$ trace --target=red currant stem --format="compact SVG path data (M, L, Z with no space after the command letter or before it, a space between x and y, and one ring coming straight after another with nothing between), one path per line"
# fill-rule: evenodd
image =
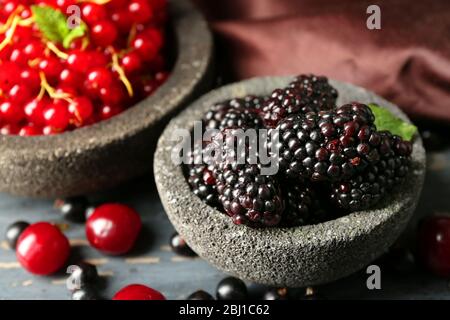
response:
M41 83L41 88L43 88L48 94L51 98L56 99L61 99L66 101L70 103L72 102L71 95L67 93L57 93L55 89L49 84L46 78L44 73L42 71L38 74L40 75Z
M13 37L17 26L20 19L17 15L13 19L11 26L8 30L7 35L4 39L0 44L0 51L2 51L11 41Z
M89 3L93 3L101 5L103 5L108 3L112 0L77 0L78 3L89 2Z
M19 5L11 14L7 20L6 23L0 26L0 34L2 34L8 31L12 25L13 22L21 11L24 9L22 5Z
M136 23L134 23L130 31L127 41L128 47L130 47L131 43L136 36L137 32L137 28Z
M34 17L30 17L26 19L21 19L18 23L19 26L27 27L31 26L34 22Z
M112 66L114 70L118 73L120 81L121 80L122 81L126 88L130 97L133 97L134 93L132 85L128 78L127 78L125 73L119 62L119 57L117 53L115 52L113 48L109 47L109 51L112 52Z
M41 59L40 58L36 58L32 60L30 60L28 61L28 65L32 68L36 67L40 62Z
M53 52L56 56L60 58L60 59L67 60L69 56L68 54L62 51L53 43L49 41L49 42L46 43L48 49Z

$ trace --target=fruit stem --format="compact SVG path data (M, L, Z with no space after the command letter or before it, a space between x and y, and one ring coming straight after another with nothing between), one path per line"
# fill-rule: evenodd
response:
M11 26L7 31L7 34L3 41L0 44L0 51L2 51L11 41L13 37L17 26L20 19L17 15L13 19Z
M102 5L109 3L112 0L77 0L78 3L88 2L97 4Z
M67 60L69 56L68 54L62 51L53 43L49 41L49 42L46 43L48 49L50 49L55 55L64 60Z
M38 98L42 98L43 97L42 90L44 90L44 93L47 92L49 96L53 99L61 99L66 101L70 103L72 102L71 95L66 93L56 93L56 91L48 82L44 73L40 71L39 76L40 74L41 84L41 91L39 94Z
M19 5L11 14L5 23L6 24L1 25L0 28L0 33L2 34L8 31L10 28L14 20L17 16L23 9L23 5Z
M112 60L113 62L112 67L118 74L121 81L122 81L126 88L130 97L133 97L134 94L132 85L128 78L127 78L125 73L119 62L119 58L118 54L114 51L114 49L110 47L109 50L112 54Z

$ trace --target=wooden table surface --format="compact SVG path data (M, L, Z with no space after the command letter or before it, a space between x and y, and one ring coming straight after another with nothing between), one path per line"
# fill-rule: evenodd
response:
M133 283L147 284L161 291L170 299L182 299L199 288L213 293L217 284L225 275L200 258L190 259L181 257L172 253L168 245L169 239L174 230L167 218L158 197L152 177L148 176L106 193L89 196L93 202L114 201L123 202L133 206L141 213L145 228L137 248L126 257L111 257L100 254L86 244L83 225L69 223L66 233L73 245L73 261L84 259L96 264L102 276L102 287L101 294L108 299L123 286ZM419 269L406 272L393 272L382 268L381 289L369 291L366 286L367 275L362 271L349 277L319 288L322 295L329 299L337 298L370 299L382 298L387 299L450 299L450 289L448 280L437 278ZM23 270L16 261L14 253L2 242L0 248L0 299L70 299L65 283L66 275L62 273L51 277L36 277ZM450 212L450 150L437 153L429 153L427 175L423 193L410 229L409 235L420 218L428 214ZM9 224L18 220L24 220L29 222L44 221L64 222L53 207L53 201L23 199L0 194L0 233L4 231ZM252 291L260 292L262 288L251 284Z

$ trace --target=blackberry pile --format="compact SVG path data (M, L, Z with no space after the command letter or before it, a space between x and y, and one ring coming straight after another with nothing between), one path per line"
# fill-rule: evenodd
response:
M268 100L264 104L261 114L266 127L272 128L278 125L281 120L291 115L300 114L305 114L309 112L316 112L324 110L331 110L335 105L338 94L336 90L329 84L327 78L313 75L300 75L293 80L286 88L280 89L275 89Z
M389 132L376 130L374 114L368 106L356 102L337 107L336 102L338 94L325 77L310 75L300 75L285 88L274 90L270 97L249 96L216 104L205 115L203 121L205 129L216 129L219 133L195 155L203 155L203 164L190 164L186 171L187 179L194 193L207 203L223 211L237 224L243 224L252 227L288 227L319 223L331 218L330 213L338 211L346 213L370 208L377 204L392 188L402 182L409 172L411 160L412 144ZM264 128L269 130L269 140L264 142L271 154L276 157L279 169L276 175L265 175L262 170L264 165L256 147L244 139L240 149L226 142L236 138L233 134L238 129L259 129ZM273 144L269 141L279 141Z

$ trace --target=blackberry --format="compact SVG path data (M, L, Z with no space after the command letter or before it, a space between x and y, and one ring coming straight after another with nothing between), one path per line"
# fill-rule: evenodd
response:
M410 157L412 149L411 143L404 141L399 136L393 136L388 132L381 132L382 137L388 141L394 151L390 156L369 167L364 173L358 175L347 181L338 182L333 184L331 194L331 201L339 208L351 211L356 211L368 209L377 203L395 186L401 183L409 172L411 157Z
M218 196L216 188L216 180L213 175L211 168L206 165L203 164L199 165L194 165L190 166L188 174L188 182L194 194L198 196L202 200L206 203L211 206L217 206L218 202Z
M318 113L311 112L304 115L291 116L281 122L276 128L271 130L271 135L275 135L279 142L276 146L270 144L271 153L278 154L280 170L288 177L302 180L319 181L340 181L348 179L358 173L362 172L371 164L377 163L380 159L391 155L393 151L390 142L377 131L374 122L374 115L368 106L354 102L329 111L322 111Z
M265 98L250 95L243 98L238 98L222 102L215 105L205 114L203 121L206 129L215 129L222 130L232 128L262 128L262 121L259 116L259 111Z
M275 89L269 99L266 101L262 110L262 118L266 127L273 128L282 120L291 115L300 114L304 114L310 112L318 112L324 110L330 110L334 108L338 95L337 91L328 83L328 79L325 77L310 75L300 75L284 89Z
M292 185L292 183L286 183L287 187L283 188L283 194L286 204L286 208L283 216L282 225L288 227L298 226L322 222L325 212L321 207L319 196L311 186L307 185Z

